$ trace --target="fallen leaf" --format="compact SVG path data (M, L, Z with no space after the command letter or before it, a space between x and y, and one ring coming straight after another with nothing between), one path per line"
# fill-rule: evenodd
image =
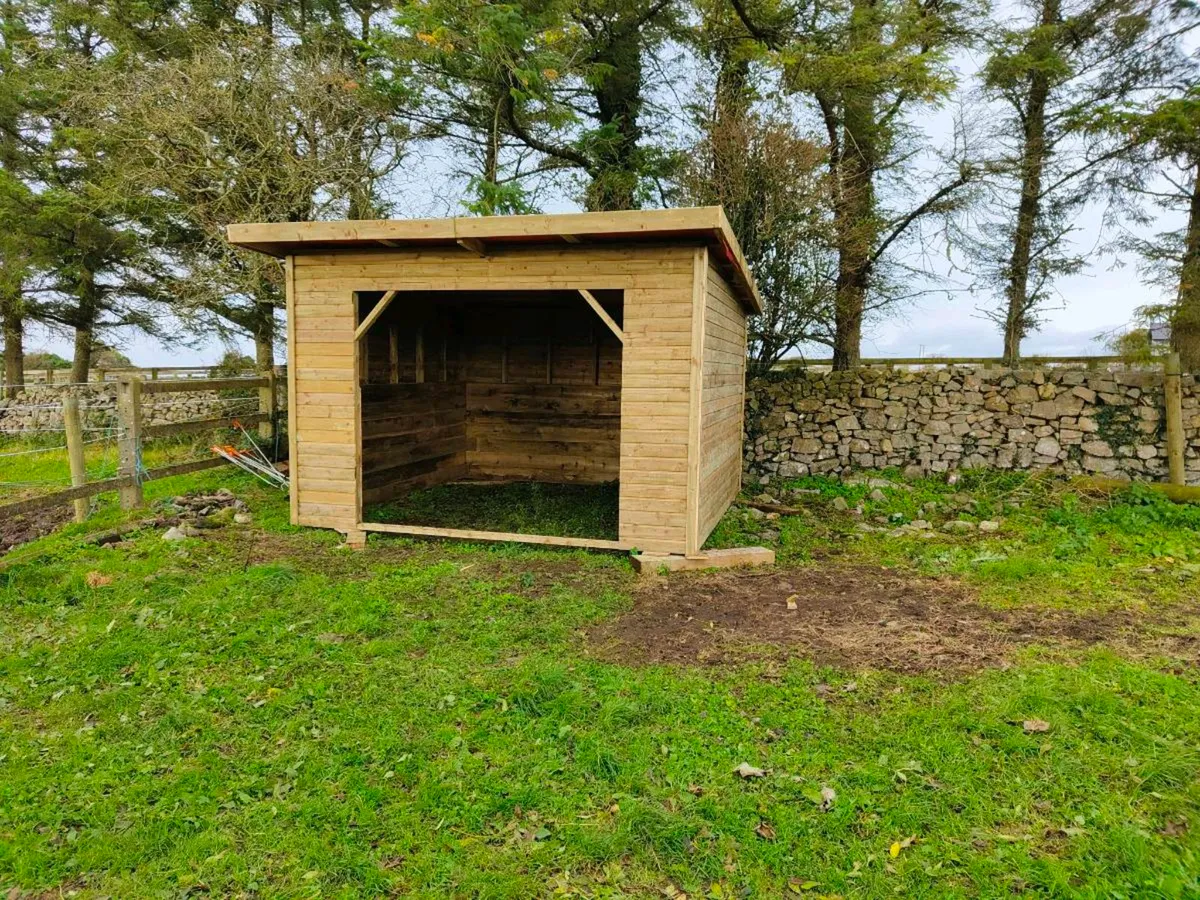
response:
M687 791L697 797L702 796L704 792L703 788L701 786L694 784L688 784Z
M734 769L734 773L738 775L744 779L759 778L765 777L765 770L752 766L746 762L742 762Z
M809 879L791 878L788 882L788 887L791 892L798 894L802 892L813 890L819 886L819 882Z
M86 585L91 588L96 588L109 585L113 582L113 576L103 574L97 571L89 571L85 577Z
M900 841L894 842L889 849L889 854L891 858L897 858L903 850L911 846L916 840L915 836L910 836Z
M793 594L786 598L786 606L789 611L794 611L798 609L797 601L799 600L798 594Z
M1048 732L1051 726L1048 722L1038 719L1031 719L1022 721L1022 727L1026 733L1044 732Z
M322 633L317 636L316 639L318 643L329 644L340 644L344 642L345 638L343 635L334 633Z
M1160 832L1163 836L1172 837L1180 837L1188 831L1188 824L1186 818L1178 818L1180 819L1168 820Z
M820 809L827 812L832 808L837 796L836 792L831 787L823 786L820 792Z
M760 821L759 825L755 828L755 833L765 840L774 841L777 837L776 832L770 824L764 821Z

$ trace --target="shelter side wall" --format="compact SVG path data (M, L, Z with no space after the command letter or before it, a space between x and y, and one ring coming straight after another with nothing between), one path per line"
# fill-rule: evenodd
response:
M328 281L328 267L317 263L314 257L296 256L292 266L292 294L289 312L289 379L293 380L289 397L289 424L293 445L290 463L295 523L350 531L356 528L358 511L357 456L359 443L358 386L354 333L357 324L350 285Z
M687 266L681 271L656 275L657 285L635 287L625 293L623 329L626 335L622 364L620 540L646 551L683 554L687 548L689 460L688 441L690 424L694 276L697 251L685 247Z
M699 481L697 542L702 545L736 496L741 488L743 422L747 330L744 310L728 283L714 266L709 265L707 276L704 303Z
M561 483L596 483L616 480L620 474L620 387L571 384L504 383L466 383L466 463L469 477L484 479L525 479Z
M362 488L364 504L384 502L415 488L435 485L463 478L467 472L467 389L462 383L409 383L364 386L362 390Z

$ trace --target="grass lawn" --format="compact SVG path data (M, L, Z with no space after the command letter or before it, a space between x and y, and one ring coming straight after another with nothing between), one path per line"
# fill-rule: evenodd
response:
M776 520L732 509L711 540L716 546L766 538L778 543L781 570L758 583L753 575L679 576L639 584L621 556L375 538L360 552L339 549L337 535L288 526L286 498L235 472L218 470L147 484L148 499L228 486L249 504L254 520L173 544L150 530L108 549L82 539L124 519L108 500L91 520L14 549L0 560L0 896L161 897L675 897L1194 897L1200 895L1200 693L1196 665L1200 512L1135 490L1116 498L1077 498L1058 482L999 476L867 486L813 479L770 488L773 500L803 510ZM659 596L708 596L735 577L749 600L786 613L770 578L792 579L801 605L820 584L860 591L877 580L902 607L911 591L956 592L955 615L1069 615L1128 624L1171 616L1171 641L1075 640L1033 633L1005 646L1003 660L968 671L820 664L818 656L783 646L715 664L639 664L605 648L599 635ZM945 519L1000 522L995 534L942 532ZM933 539L891 530L922 517L934 523ZM600 519L599 508L581 500L567 506L576 521ZM678 621L702 635L721 624ZM863 621L886 630L892 613ZM745 762L762 776L734 774Z

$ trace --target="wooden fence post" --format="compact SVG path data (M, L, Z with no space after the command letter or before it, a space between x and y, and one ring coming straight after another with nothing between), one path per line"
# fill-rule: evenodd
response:
M260 438L268 440L273 438L276 421L277 404L276 389L277 384L275 370L271 369L262 376L268 379L268 385L259 388L259 402L260 412L268 416L267 420L260 422L258 430Z
M1179 353L1171 352L1164 363L1164 393L1169 473L1169 483L1179 485L1185 484L1184 452L1184 437L1182 415L1181 373Z
M120 488L120 501L123 509L131 509L143 504L140 461L142 416L141 405L141 380L136 376L123 375L118 383L117 400L122 432L118 442L120 475L132 478L131 483Z
M72 487L80 487L86 483L86 468L83 432L78 398L74 396L66 396L63 401L63 419L70 470ZM86 497L74 500L74 517L77 524L85 521L88 513L90 502Z

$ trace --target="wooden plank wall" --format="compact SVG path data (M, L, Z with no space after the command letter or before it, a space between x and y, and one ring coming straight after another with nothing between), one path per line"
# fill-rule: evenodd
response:
M686 542L692 302L697 261L706 252L691 246L642 244L491 248L484 258L464 249L327 251L293 258L290 320L294 334L291 420L294 436L296 523L354 531L361 506L356 473L359 438L357 349L353 337L357 319L352 295L354 291L521 290L623 290L626 343L621 354L620 540L654 552L684 552Z
M385 501L418 487L424 487L464 478L467 474L466 386L459 382L367 385L362 388L362 492L364 505Z
M635 287L625 292L623 329L626 335L622 365L622 395L619 534L621 541L652 552L677 553L686 552L688 507L688 440L691 404L691 358L693 293L696 267L705 250L685 247L661 259L660 271L652 278L639 279Z
M359 505L356 456L359 444L358 387L355 340L356 316L351 290L344 283L326 278L329 269L316 256L293 256L289 281L289 426L292 517L295 524L334 528L343 531L356 530Z
M719 271L710 265L705 292L702 370L698 528L697 541L702 544L735 498L741 487L743 420L746 353L746 319L742 306Z
M621 390L617 387L579 384L490 384L471 381L466 384L466 461L469 477L483 479L528 479L555 483L615 481L619 478Z

